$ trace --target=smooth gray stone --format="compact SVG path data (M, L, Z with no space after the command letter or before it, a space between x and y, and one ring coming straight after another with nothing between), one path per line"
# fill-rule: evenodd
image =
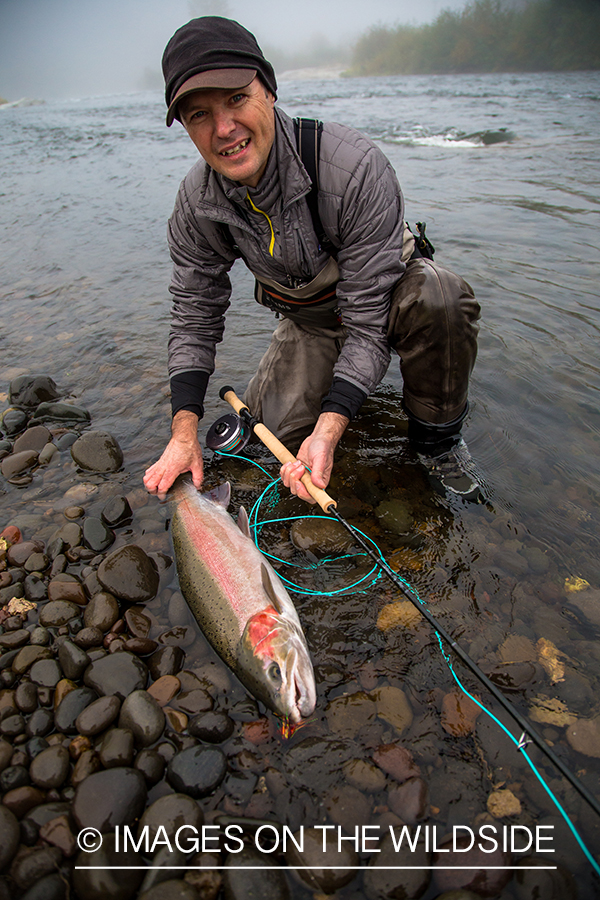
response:
M110 726L118 716L121 705L120 699L113 695L101 697L93 702L80 713L76 721L76 726L78 733L87 736L94 736L100 733Z
M51 377L44 375L35 375L25 374L12 379L9 386L9 403L25 407L36 407L43 402L50 402L58 399L60 395L55 382Z
M172 840L179 828L185 825L189 825L199 830L205 822L203 812L198 802L185 794L179 793L173 793L159 798L146 809L138 827L138 834L142 834L143 827L148 826L149 841L151 845L161 825L163 827L168 837ZM194 835L192 831L182 833L182 844L184 835Z
M117 472L123 464L123 453L116 438L105 431L88 431L81 435L71 447L71 454L74 461L79 467L85 470L101 473Z
M134 755L134 738L132 733L129 729L119 728L111 728L103 735L102 739L96 748L99 754L101 763L106 769L131 765Z
M82 649L69 640L65 640L60 646L58 652L58 660L65 677L76 682L81 677L90 663L89 655Z
M56 729L59 733L70 734L77 734L76 721L79 714L97 698L96 692L89 687L82 687L71 691L62 699L54 714L54 721Z
M12 860L17 850L20 840L20 832L19 823L15 815L4 805L0 804L0 871L2 871Z
M29 672L29 676L32 683L42 687L55 688L62 677L62 673L58 664L55 659L44 659L33 664Z
M119 598L131 603L145 602L155 598L159 585L159 576L154 561L147 555L143 549L134 544L130 544L116 550L104 559L97 570L98 579L107 591Z
M96 828L102 833L113 831L116 826L131 825L142 813L146 804L147 791L143 775L137 770L127 767L118 767L94 773L83 780L77 787L72 806L72 814L79 828L90 827Z
M115 695L122 700L134 691L145 688L148 676L148 670L144 663L136 656L126 651L120 652L105 656L94 662L89 666L84 675L84 683L89 687L94 689L100 696Z
M133 900L144 877L143 867L143 861L139 855L133 851L129 844L126 853L121 846L116 852L114 834L105 834L101 848L94 852L82 852L76 857L73 875L73 885L78 897L84 900Z
M86 627L90 627L94 626L99 628L104 632L109 631L110 629L118 619L120 614L119 605L115 597L111 594L104 591L101 591L94 596L87 605L84 612L84 623Z
M170 762L167 769L167 780L175 790L195 798L205 797L213 791L222 781L227 767L225 755L217 747L195 746L177 753Z
M225 869L223 873L224 900L253 900L258 897L262 900L288 900L290 893L284 872L267 868L270 864L264 858L251 848L245 847L240 853L230 854L225 861Z
M68 776L70 765L70 759L68 750L60 744L50 746L35 757L30 766L30 776L33 783L43 789L49 789L61 787Z
M165 725L165 714L156 700L145 690L134 691L126 697L121 708L118 727L130 729L133 734L137 746L146 747L154 743L162 735Z
M83 525L83 543L91 549L99 553L104 551L113 544L115 537L114 533L108 528L100 518L90 516L85 519Z

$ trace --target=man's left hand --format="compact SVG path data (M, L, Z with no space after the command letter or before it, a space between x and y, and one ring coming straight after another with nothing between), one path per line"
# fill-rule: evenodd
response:
M316 487L325 489L328 485L333 465L334 453L336 447L349 422L348 418L340 414L331 412L325 412L320 415L312 433L302 444L298 452L296 461L287 463L282 466L280 472L283 483L288 487L293 494L311 503L315 502L300 480L306 469L310 469L311 478Z

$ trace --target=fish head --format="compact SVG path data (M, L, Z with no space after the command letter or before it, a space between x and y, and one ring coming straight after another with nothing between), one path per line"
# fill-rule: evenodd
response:
M302 631L271 605L248 619L240 644L240 660L246 686L275 713L296 723L313 712L316 704L316 689L313 669Z

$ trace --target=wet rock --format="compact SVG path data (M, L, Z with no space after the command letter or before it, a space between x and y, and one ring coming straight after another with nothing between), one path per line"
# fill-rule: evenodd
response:
M32 665L29 675L32 684L42 687L55 688L63 675L55 659L45 659L38 661Z
M30 642L30 632L23 628L21 628L14 631L5 633L0 635L0 648L5 649L11 649L20 648Z
M14 856L18 847L20 840L20 832L18 820L14 814L5 806L0 803L0 872L10 863Z
M414 825L419 821L427 817L429 812L428 801L428 788L423 779L418 777L408 779L400 785L390 789L388 793L388 804L391 810L403 820L407 825Z
M75 681L79 680L88 666L90 662L88 654L82 649L77 646L71 641L65 640L60 644L58 652L58 660L63 673L66 678Z
M532 700L530 711L530 717L533 721L557 727L565 727L572 724L577 721L577 716L570 712L567 706L558 699L544 696L538 696Z
M287 865L295 867L309 867L297 869L297 876L312 889L332 894L351 882L356 876L355 868L359 863L358 855L348 842L344 842L339 853L337 838L331 833L305 829L303 851L299 851L297 846L288 839L285 854ZM300 834L296 833L294 837L301 846ZM323 847L323 833L325 837L325 851Z
M24 410L16 408L9 408L1 415L2 427L6 435L10 437L18 434L24 430L27 424L28 417Z
M4 478L9 480L21 474L26 472L36 464L38 459L38 451L26 450L5 457L0 463L0 470Z
M55 709L57 709L60 704L67 694L77 688L77 684L69 679L60 679L62 680L58 683L54 692L53 703ZM39 697L44 689L38 692ZM42 702L41 697L40 698L40 702Z
M122 700L131 693L145 688L148 675L148 671L145 665L138 657L125 651L103 657L92 663L86 671L84 677L84 683L102 696L111 695L116 695Z
M22 713L31 713L37 708L38 698L37 686L29 682L22 682L15 691L14 700L17 707Z
M374 765L365 760L357 758L350 761L344 765L344 774L348 782L360 791L364 791L368 793L377 793L383 790L386 784L386 778L384 773Z
M510 634L504 641L498 649L498 654L503 662L531 662L537 660L537 654L536 649L532 641L525 636L516 634Z
M547 860L534 857L527 857L519 860L515 864L521 868L515 872L514 881L517 900L560 900L577 900L577 890L575 881L571 873L559 866L554 870L549 870Z
M235 725L232 719L223 711L209 711L195 716L188 722L188 733L193 736L207 743L221 743L227 740L233 733Z
M105 524L111 528L116 527L120 527L130 523L133 515L130 505L126 497L121 496L111 498L101 512L101 517Z
M191 646L194 642L196 638L197 630L195 626L178 626L162 633L159 637L160 643L165 645L178 646L185 648Z
M489 852L484 852L478 847L479 843L487 849L491 849L484 841L480 841L476 834L472 849L467 849L472 842L471 836L456 837L456 851L452 847L453 841L444 842L440 848L440 852L434 855L433 864L436 868L434 874L434 881L438 891L446 891L463 889L472 890L479 896L489 898L496 897L511 879L513 873L506 868L510 863L510 856L499 849ZM449 868L439 868L445 865ZM470 870L465 867L475 867Z
M99 647L103 644L104 635L102 629L93 626L83 628L76 633L73 638L73 642L79 647L85 651Z
M488 811L494 818L498 819L509 816L518 816L521 812L521 805L519 799L508 789L493 791L488 797L487 802L487 807Z
M37 645L44 646L50 644L51 636L48 630L42 626L36 626L31 632L31 637L30 642Z
M217 747L195 746L176 754L170 762L167 769L167 780L176 791L188 794L197 799L208 795L221 783L226 771L226 760L224 755Z
M44 802L45 798L45 794L39 789L32 786L23 786L5 793L1 803L8 809L19 819L26 815L30 810Z
M159 706L163 707L179 692L181 685L179 679L175 676L163 676L153 683L148 689L148 693L158 702Z
M80 545L82 537L82 528L75 522L68 522L57 531L53 537L53 541L59 542L62 541L63 548L71 549Z
M159 576L154 563L140 547L130 544L119 549L110 554L100 565L97 572L99 580L105 589L117 597L131 603L144 602L153 599L156 595L159 584Z
M408 600L399 600L384 606L379 613L377 620L377 628L382 631L386 631L399 626L405 628L412 628L422 620L422 615L416 607Z
M88 516L84 521L83 528L83 541L86 546L99 553L104 551L113 544L115 537L114 533L108 528L100 518Z
M178 829L183 826L187 825L199 830L204 823L204 816L201 808L195 800L185 794L175 793L160 798L147 808L139 824L138 835L142 832L145 826L148 826L150 844L152 844L160 826L163 827L169 839L173 839Z
M385 685L371 692L370 696L372 696L376 703L378 717L391 725L399 735L412 724L413 715L411 707L405 693L397 687L389 685Z
M151 677L155 680L167 675L175 675L181 671L185 657L184 651L179 647L162 647L157 650L148 658L147 662Z
M73 603L79 606L86 606L88 599L84 590L82 584L75 579L66 580L66 576L62 575L51 580L48 585L48 596L50 601L65 601Z
M144 639L148 637L152 626L152 620L138 607L129 607L125 613L125 620L128 629L131 635L137 638Z
M12 765L4 769L0 776L0 792L6 792L30 784L30 777L27 769L22 765Z
M143 812L146 801L147 791L143 775L137 770L127 767L104 770L90 775L78 785L72 805L72 814L79 828L93 827L104 833L111 831L118 825L132 824Z
M69 773L69 751L60 744L49 747L38 754L32 762L30 768L31 781L37 786L43 789L57 788L63 785Z
M78 423L83 424L89 423L91 419L89 412L82 408L69 404L61 402L42 402L38 406L32 418L32 423L45 423L70 424Z
M9 765L13 752L13 745L4 740L0 740L0 773Z
M589 757L600 758L600 716L588 719L579 719L568 727L566 734L568 742L573 749L582 754Z
M387 833L380 845L381 852L374 855L369 866L365 870L363 878L364 891L369 900L386 900L386 898L402 898L402 900L410 900L421 897L428 887L431 875L427 868L431 863L431 855L425 850L423 842L418 842L413 852L404 839L398 851L395 850L392 835ZM400 829L395 829L396 840L400 839Z
M112 594L102 591L94 596L89 602L84 613L84 623L86 627L96 627L105 632L111 629L119 617L119 606L117 600Z
M259 897L263 900L289 900L290 895L284 873L278 870L268 869L269 863L255 851L250 848L245 848L240 853L232 854L225 859L225 870L223 876L224 896L225 900L251 900Z
M577 592L571 592L569 595L569 603L577 608L585 617L590 623L596 626L600 626L600 590L596 589L588 589L588 590Z
M119 727L130 729L133 734L136 746L146 747L154 743L161 735L165 726L165 715L157 701L146 690L137 690L128 695L122 705L119 718Z
M37 407L40 403L57 400L60 396L56 384L51 377L43 375L22 375L11 380L9 388L9 403L31 409Z
M510 662L499 664L486 673L491 681L504 692L520 692L524 691L533 685L539 678L538 667L532 662Z
M62 860L62 855L58 848L52 847L46 847L33 852L17 859L11 868L11 875L19 888L25 890L37 882L43 877L52 873L57 869Z
M340 555L348 552L354 544L352 537L338 522L320 518L307 517L295 521L290 530L290 538L295 547L301 550L308 551L320 558L325 556Z
M87 778L98 771L102 767L98 753L94 750L84 750L78 758L71 776L71 785L75 788Z
M24 579L23 584L25 599L36 604L47 599L47 589L45 583L36 572L30 574Z
M49 648L31 644L25 646L19 650L12 663L12 669L16 674L21 675L28 671L35 662L42 659L48 659L52 657L52 653Z
M58 452L58 447L53 443L49 442L42 448L39 454L38 461L38 466L47 466Z
M375 509L375 514L383 528L395 534L402 535L406 534L412 531L414 527L414 517L409 505L404 501L399 499L383 500Z
M418 765L414 761L412 754L407 748L395 743L381 745L374 751L373 758L378 767L393 777L396 781L401 782L405 781L409 778L421 775Z
M103 696L89 704L78 716L76 720L76 728L79 734L86 736L94 736L100 733L110 726L116 719L119 713L121 706L120 698L112 696Z
M99 754L100 760L105 769L121 766L128 766L132 763L134 754L134 738L132 733L129 729L117 728L111 728L105 733L96 749Z
M453 691L443 696L441 714L441 723L445 732L453 736L466 736L474 732L476 721L481 712L480 707L461 691Z
M13 449L13 453L18 453L24 451L35 451L39 454L44 447L51 439L51 435L48 429L41 425L29 428L16 439Z
M197 900L198 894L193 886L180 879L169 878L169 879L156 884L139 894L139 900Z
M82 687L69 691L59 704L55 711L54 719L56 730L64 734L74 734L77 732L76 721L81 712L97 698L96 692L88 687Z
M50 601L43 606L40 613L40 622L43 626L50 627L60 627L80 615L81 611L79 607L75 604L64 600L57 600L55 601Z
M374 721L377 714L377 709L372 697L363 691L337 698L330 703L325 711L330 730L336 735L342 737L355 737L359 730Z
M156 784L162 779L167 761L155 750L145 749L139 752L135 758L134 767L142 772L148 784L152 785Z
M68 858L74 855L77 850L77 845L76 840L71 830L68 815L62 815L51 820L41 827L39 833L40 839L51 845L59 848L64 857Z
M332 822L342 827L347 834L354 834L355 828L369 823L371 814L371 803L358 789L350 785L344 785L329 792L324 799L324 805Z
M71 447L71 454L74 461L80 468L90 471L101 473L117 472L123 464L123 453L116 439L107 432L99 431L87 431L79 437Z
M169 621L172 626L188 626L193 623L193 616L187 603L180 592L176 590L173 594L169 602L168 615Z
M26 734L30 737L41 737L50 733L54 727L54 716L52 711L48 709L38 709L28 718L26 729Z
M177 708L188 714L193 716L211 710L213 706L213 700L205 690L200 688L193 690L179 693L173 705Z
M73 883L77 896L89 900L133 900L144 877L144 870L139 868L143 865L142 859L128 846L126 852L121 845L117 852L114 834L106 834L103 839L102 847L94 852L82 852L76 859L73 874Z

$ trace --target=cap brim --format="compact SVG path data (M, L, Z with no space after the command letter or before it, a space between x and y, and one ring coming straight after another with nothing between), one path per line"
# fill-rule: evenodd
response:
M166 123L169 127L177 116L177 105L186 96L197 91L207 89L228 89L232 90L248 86L257 75L257 69L235 68L225 68L223 69L213 69L196 74L184 82L175 95L169 106L166 118Z

